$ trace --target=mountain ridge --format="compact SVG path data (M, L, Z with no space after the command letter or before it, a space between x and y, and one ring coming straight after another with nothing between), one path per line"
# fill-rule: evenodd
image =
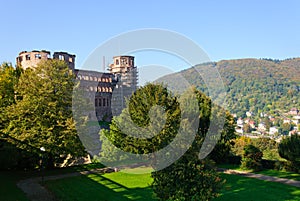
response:
M190 68L163 77L157 80L160 82L164 82L174 86L181 87L176 82L181 77L188 81L189 84L194 86L208 95L208 90L203 80L200 75L202 70L206 68L216 68L218 71L223 81L225 89L227 106L230 112L242 117L249 111L258 114L262 112L267 113L274 114L279 111L282 112L287 112L291 108L300 108L300 105L298 101L300 97L300 58L296 58L281 60L247 58L243 59L222 60L217 62L212 62L196 65Z

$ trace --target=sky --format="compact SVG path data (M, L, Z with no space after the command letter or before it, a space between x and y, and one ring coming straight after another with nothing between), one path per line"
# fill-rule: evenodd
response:
M255 0L247 1L215 0L207 1L195 0L177 1L165 0L139 1L135 0L127 1L121 0L97 1L87 0L83 1L57 0L48 1L32 0L23 1L15 0L8 1L0 0L1 4L0 19L1 24L0 39L0 63L7 61L15 64L15 59L19 52L35 50L65 51L76 55L76 67L81 68L88 57L96 48L110 39L123 33L137 30L153 28L167 30L183 35L194 42L204 50L212 62L227 59L252 58L264 58L283 59L300 56L300 1L295 0L277 1L266 0L262 1ZM155 64L176 66L176 70L186 68L186 64L178 59L156 52L147 51L134 54L136 58L136 64L141 66Z

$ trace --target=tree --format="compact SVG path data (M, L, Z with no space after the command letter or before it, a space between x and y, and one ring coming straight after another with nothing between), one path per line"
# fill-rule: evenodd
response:
M243 129L245 133L251 133L251 128L249 124L244 124Z
M14 89L17 84L20 74L21 70L18 68L16 69L12 67L11 63L2 63L0 67L0 130L4 128L7 123L6 110L7 107L15 103L15 98L16 94Z
M280 156L285 159L291 162L293 167L299 170L300 164L300 136L298 135L292 135L289 137L285 137L280 143L278 147L278 151Z
M263 153L258 149L260 148L254 147L256 146L249 144L251 145L246 145L244 148L244 152L242 160L241 167L247 169L251 169L255 171L258 171L262 169L262 162L261 164Z
M289 133L290 130L291 132L292 126L290 123L283 123L281 127L282 129L282 131L284 135L288 135Z
M251 139L248 137L243 136L236 138L234 141L234 148L233 146L232 151L235 155L242 156L244 152L244 147L250 144L251 144Z
M221 137L211 153L210 152L209 157L217 163L227 162L228 158L230 155L231 150L234 145L234 144L233 140L237 137L235 133L235 125L233 117L229 112L219 107L217 117L219 117L223 115L220 113L225 113L225 121L222 132L221 133Z
M74 75L65 62L57 60L47 60L39 63L35 70L29 69L22 73L18 84L16 88L21 100L16 100L16 104L10 106L7 110L9 114L9 124L4 130L9 141L17 146L30 152L38 152L42 146L46 149L45 153L49 167L52 166L61 159L61 156L65 156L69 154L73 156L81 156L85 154L84 148L81 143L76 133L75 122L72 116L71 105L72 107L72 94Z
M222 184L222 180L214 169L209 160L199 160L198 155L202 144L209 127L211 112L211 100L202 93L194 89L179 97L172 94L164 87L160 85L149 84L138 89L132 96L128 102L126 107L118 117L114 117L110 126L110 130L105 136L117 147L126 152L138 154L146 154L153 153L162 149L169 145L175 138L180 129L183 130L186 135L179 140L184 143L179 143L174 146L174 150L179 147L186 146L185 141L191 131L189 128L191 121L195 121L198 127L196 135L188 146L186 152L177 160L166 168L151 173L153 180L152 187L158 198L162 200L208 200L217 196ZM150 161L155 169L158 163L165 158L159 158L154 154ZM200 120L188 119L188 113L196 110L200 110L195 117ZM196 98L195 104L187 104L191 97L192 96ZM176 154L171 151L166 154ZM189 105L183 108L180 105Z

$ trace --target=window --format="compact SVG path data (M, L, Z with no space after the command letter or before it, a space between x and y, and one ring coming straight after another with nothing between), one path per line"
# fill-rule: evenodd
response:
M64 56L63 55L59 55L59 60L64 60Z
M116 59L116 65L119 65L119 61L120 60Z
M72 63L73 62L73 58L71 57L69 57L69 62Z
M22 62L23 59L22 56L19 56L18 59L19 62Z
M35 59L41 59L41 54L35 54Z
M26 60L30 60L30 54L28 54L25 56Z
M95 99L95 107L98 107L98 99Z
M100 97L99 102L99 107L103 106L102 105L102 99Z
M103 98L103 106L105 106L105 102L106 104L105 99L105 98Z

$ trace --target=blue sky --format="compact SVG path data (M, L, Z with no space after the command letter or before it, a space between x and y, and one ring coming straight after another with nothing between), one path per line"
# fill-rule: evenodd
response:
M209 56L211 60L216 61L224 59L247 58L269 58L282 59L300 56L300 1L260 1L256 0L246 1L223 1L219 0L205 1L161 1L157 0L149 1L118 1L114 0L104 1L93 1L89 0L81 1L59 0L47 1L34 0L20 1L14 0L8 1L2 0L0 15L1 28L0 47L0 62L7 61L15 63L15 58L20 51L27 50L36 50L65 51L76 54L76 64L79 69L90 53L102 43L119 34L133 30L147 28L159 28L174 31L183 35L197 43ZM164 56L158 56L158 61L150 61L154 58L145 54L137 59L137 65L144 65L150 62L166 64L162 61ZM184 65L175 59L171 65ZM170 61L166 57L165 61Z

